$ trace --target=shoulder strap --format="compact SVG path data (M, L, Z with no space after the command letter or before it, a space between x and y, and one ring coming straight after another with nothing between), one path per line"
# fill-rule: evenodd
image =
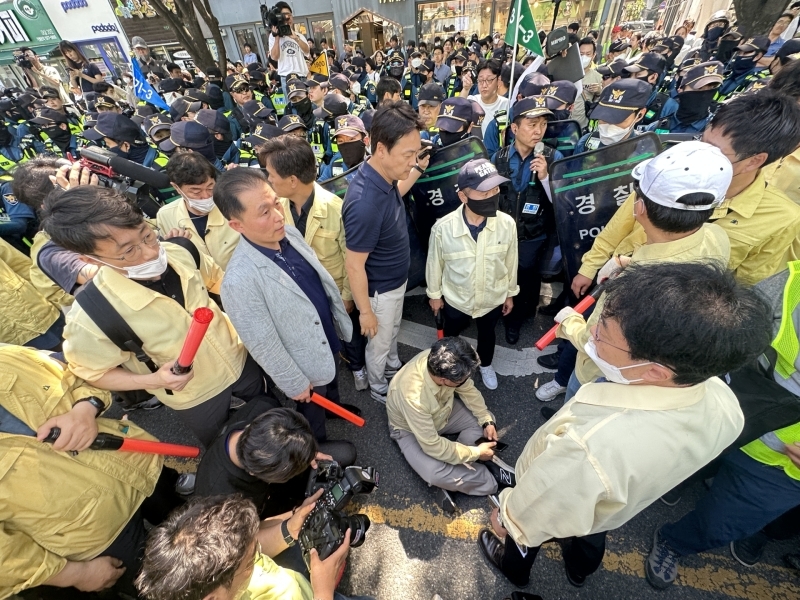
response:
M197 268L199 269L201 264L201 257L198 248L188 238L177 236L164 241L167 243L171 243L181 247L188 251L191 255Z
M507 177L510 173L509 162L508 158L509 152L509 146L503 146L498 152L495 159L495 166L497 170L499 175L503 177Z
M106 336L119 348L124 351L133 353L139 361L145 364L151 372L156 372L158 368L149 356L144 352L141 340L119 313L96 286L93 281L89 281L75 297L75 300Z

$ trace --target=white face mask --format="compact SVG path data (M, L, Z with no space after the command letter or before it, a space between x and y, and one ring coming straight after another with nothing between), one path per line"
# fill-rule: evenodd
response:
M581 55L581 63L583 68L585 69L590 65L592 61L592 57L591 56L587 56Z
M633 128L634 124L626 128L611 124L605 123L600 123L598 126L599 138L601 143L607 146L622 141L625 137Z
M412 68L417 69L421 66L422 62L422 60L418 58L415 58L411 60L411 64Z
M639 379L629 380L622 375L621 371L627 369L643 366L649 364L656 364L658 363L646 362L640 363L623 367L617 367L600 358L597 353L597 350L594 339L590 337L587 343L585 344L584 349L587 354L601 371L607 380L610 382L626 385L643 381L643 379Z
M208 214L214 209L215 205L212 197L204 199L191 199L181 190L176 185L176 190L180 193L189 206L191 208L201 214Z
M351 89L354 95L359 95L361 91L361 86L359 82L353 82L351 85Z
M161 275L166 271L168 264L166 252L163 246L159 243L159 255L154 259L141 264L130 267L119 267L106 263L95 258L96 261L116 269L120 269L124 271L126 276L130 279L137 280L155 279Z

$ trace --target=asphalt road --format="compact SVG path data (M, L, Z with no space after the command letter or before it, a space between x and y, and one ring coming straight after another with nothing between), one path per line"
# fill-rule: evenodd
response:
M359 497L352 506L370 517L372 524L363 547L352 550L348 570L338 591L347 595L369 595L382 600L430 600L436 592L445 600L498 600L509 597L515 588L485 562L476 544L478 532L488 523L489 507L485 499L456 495L455 500L461 513L450 519L434 504L434 493L407 465L397 447L389 438L384 407L371 400L368 392L355 392L351 374L343 367L339 377L343 401L361 406L367 424L361 429L341 421L328 421L329 439L349 439L357 445L360 465L376 467L380 474L380 485L372 494ZM538 594L545 600L572 598L695 600L721 600L731 598L759 600L795 600L800 598L800 575L782 566L782 554L800 550L798 543L772 542L758 567L745 568L732 558L726 547L684 560L676 585L665 591L655 591L644 579L643 561L650 548L654 529L662 523L676 520L688 511L704 491L701 483L686 490L680 504L670 508L658 501L623 527L609 534L603 567L579 590L566 582L558 544L546 543L536 560L527 592ZM538 411L544 405L534 397L534 388L553 378L534 363L536 352L531 349L536 338L553 323L549 317L538 316L535 322L527 324L516 347L505 345L502 326L498 325L497 371L528 375L500 375L498 389L490 392L478 384L496 417L502 439L510 445L502 457L512 465L531 435L544 420ZM408 361L436 338L432 318L423 295L410 295L406 299L400 349L401 359ZM169 409L132 413L129 417L163 440L192 444L193 437ZM181 470L194 470L194 464L171 460L169 464ZM464 333L467 338L476 336L474 327Z

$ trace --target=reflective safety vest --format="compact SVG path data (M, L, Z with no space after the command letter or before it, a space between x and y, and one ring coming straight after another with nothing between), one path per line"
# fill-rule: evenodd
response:
M459 80L458 76L453 72L446 81L446 97L449 98L453 97L456 93L456 85Z
M287 101L285 96L282 90L278 90L270 96L270 98L278 116L283 116L285 109L287 105Z
M500 110L496 112L494 117L497 123L498 127L501 137L501 145L502 143L502 136L508 126L508 110Z
M313 128L308 132L307 137L313 151L318 164L320 164L324 161L326 150L325 144L323 139L324 121L318 120Z
M8 158L0 152L0 173L0 181L10 181L14 179L12 173L18 164L18 163Z

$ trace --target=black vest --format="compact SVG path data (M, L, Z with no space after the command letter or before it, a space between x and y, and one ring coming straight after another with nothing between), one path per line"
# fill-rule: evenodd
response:
M537 177L535 181L531 181L522 192L516 192L511 181L500 185L500 194L499 209L514 218L517 226L518 241L529 241L550 233L555 230L555 221L552 205L541 182ZM499 175L512 180L509 158L510 146L505 146L496 154L495 165ZM544 154L549 165L552 161L552 148L545 146Z

